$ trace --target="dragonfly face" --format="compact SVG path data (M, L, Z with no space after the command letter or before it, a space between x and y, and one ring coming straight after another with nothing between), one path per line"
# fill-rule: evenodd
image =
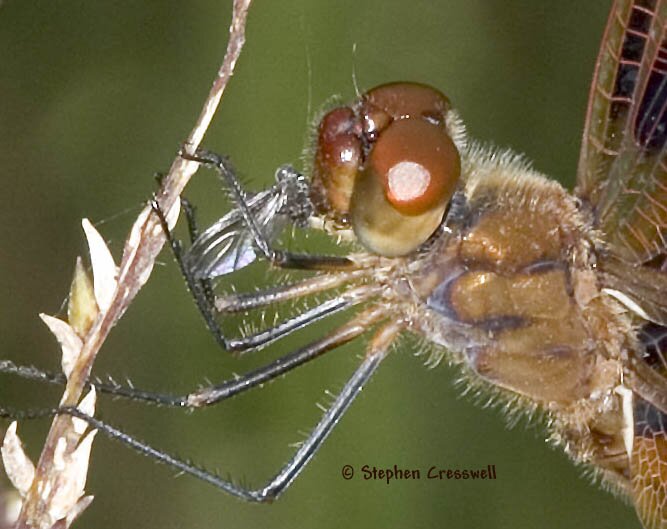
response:
M274 240L283 226L293 221L356 240L360 252L349 257L358 273L331 269L318 272L309 284L334 285L364 307L357 322L365 329L390 329L392 334L413 333L430 342L435 360L445 356L462 367L472 383L486 385L527 410L542 409L548 416L548 434L574 461L593 467L608 484L633 500L645 528L667 528L667 93L667 0L616 0L604 36L592 86L575 189L573 194L530 168L519 156L479 145L468 138L448 99L436 90L419 84L399 83L377 86L349 105L330 110L319 123L309 184L293 193L280 185L248 198L248 208L268 240ZM237 209L203 233L186 256L192 273L206 279L242 268L258 255L256 240ZM303 183L294 173L290 181Z

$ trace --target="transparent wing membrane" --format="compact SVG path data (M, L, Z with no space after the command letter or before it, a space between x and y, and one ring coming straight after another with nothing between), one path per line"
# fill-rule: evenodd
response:
M183 256L184 265L196 279L212 279L242 269L256 260L258 256L257 242L245 218L241 208L237 206L200 234ZM312 212L312 207L308 194L308 184L303 175L288 166L283 166L276 173L277 184L256 194L244 193L244 205L264 239L269 243L274 243L288 224L305 225Z

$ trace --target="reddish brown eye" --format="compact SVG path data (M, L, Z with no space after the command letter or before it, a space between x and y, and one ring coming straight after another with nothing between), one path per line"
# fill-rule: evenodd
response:
M320 122L319 131L319 140L324 143L331 141L340 136L354 133L356 122L353 111L348 107L340 107L332 110L325 115Z
M374 172L381 180L388 201L400 212L407 215L418 215L448 200L452 195L460 175L460 157L456 147L444 129L423 119L402 119L394 122L383 132L372 150L369 162Z
M384 256L402 256L414 251L428 239L440 225L448 203L458 183L461 171L460 154L449 134L448 123L449 101L442 93L428 86L414 83L392 83L375 88L364 96L359 111L367 144L366 158L363 169L356 178L350 204L350 220L358 240L369 250Z
M393 120L409 118L427 118L442 122L450 107L450 103L447 97L439 91L429 86L416 83L399 82L381 85L368 92L365 96L366 105L385 111Z
M313 200L321 212L332 213L335 217L342 218L347 214L356 176L361 163L362 153L359 122L350 108L342 107L333 110L324 116L319 126L313 178Z

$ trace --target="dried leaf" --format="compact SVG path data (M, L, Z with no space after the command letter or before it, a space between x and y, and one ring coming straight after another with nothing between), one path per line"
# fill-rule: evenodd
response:
M23 501L18 491L14 490L6 490L1 492L0 503L0 527L5 528L9 528L13 526L18 518L22 505Z
M130 235L125 243L123 257L124 260L130 259L130 255L137 252L141 243L142 239L145 235L143 232L147 221L152 211L149 205L140 213L131 230ZM139 287L146 283L152 271L154 263L150 262L140 270L141 274L137 277L136 282ZM159 225L154 228L154 232L162 229Z
M88 219L82 219L82 225L88 241L91 263L93 269L94 283L94 291L97 304L102 312L106 311L109 308L117 287L117 282L118 270L111 254L104 240Z
M96 396L96 391L94 385L87 394L81 401L77 407L78 409L87 415L93 416L95 412ZM72 416L73 429L77 434L82 435L88 427L88 423L84 420Z
M79 356L83 343L81 339L75 331L67 322L46 314L40 314L39 316L49 328L56 338L60 345L62 350L62 356L61 365L64 373L68 378Z
M89 275L83 266L81 258L77 257L73 279L70 288L68 308L68 322L80 337L85 336L89 330L97 316L99 311L95 297L93 284Z
M89 495L81 497L78 501L74 506L68 513L66 517L66 521L65 528L69 528L73 521L79 517L92 502L94 499L94 495Z
M141 212L135 221L131 229L130 234L126 242L125 248L124 252L131 251L136 249L141 239L142 235L142 231L143 227L152 211L150 206L146 206Z
M13 485L19 492L21 496L25 496L29 489L34 479L35 473L35 467L23 450L22 444L17 434L17 424L14 420L10 425L5 435L1 450L2 458L6 473Z
M59 453L60 443L56 447L56 454L53 459L56 466L65 465L58 480L58 486L51 498L49 509L49 515L52 520L59 520L66 517L76 506L79 500L83 496L84 492L92 443L97 432L96 430L92 430L85 436L71 455Z
M54 523L47 529L67 529L67 521L65 517L64 519L58 520Z
M81 438L88 428L88 422L72 416L72 427L68 434L58 439L53 454L53 467L58 473L49 502L49 524L56 520L59 527L66 528L83 509L92 501L92 497L86 502L79 504L84 492L92 442L97 431L93 429ZM96 392L94 386L77 406L79 410L88 415L93 416L95 411Z
M151 207L147 206L140 214L134 224L125 245L123 259L129 259L130 254L136 252L142 239L144 229L149 217L153 212ZM168 228L172 230L178 219L180 212L180 200L177 200L165 216ZM153 263L147 263L141 274L137 279L137 283L140 287L148 280L152 271ZM163 230L162 226L158 223L153 229L152 237L158 236Z

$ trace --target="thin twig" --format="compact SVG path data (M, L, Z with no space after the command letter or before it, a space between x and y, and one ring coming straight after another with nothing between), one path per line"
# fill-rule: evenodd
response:
M96 356L111 329L118 321L150 275L156 258L166 240L159 221L147 205L136 220L126 241L119 270L117 287L108 309L100 314L86 336L79 356L72 370L61 402L62 406L76 406L85 388ZM51 518L50 507L58 487L58 471L53 464L58 445L71 438L68 430L72 428L72 418L58 415L53 421L36 468L35 478L25 498L19 518L16 524L17 529L45 527ZM251 0L234 0L233 13L229 40L223 61L197 121L184 146L186 153L194 154L211 122L226 86L230 79L244 43L246 19ZM167 217L174 223L178 215L179 197L188 181L198 168L198 164L178 156L173 162L157 197L161 210L169 212ZM76 446L67 446L66 450L73 450Z

